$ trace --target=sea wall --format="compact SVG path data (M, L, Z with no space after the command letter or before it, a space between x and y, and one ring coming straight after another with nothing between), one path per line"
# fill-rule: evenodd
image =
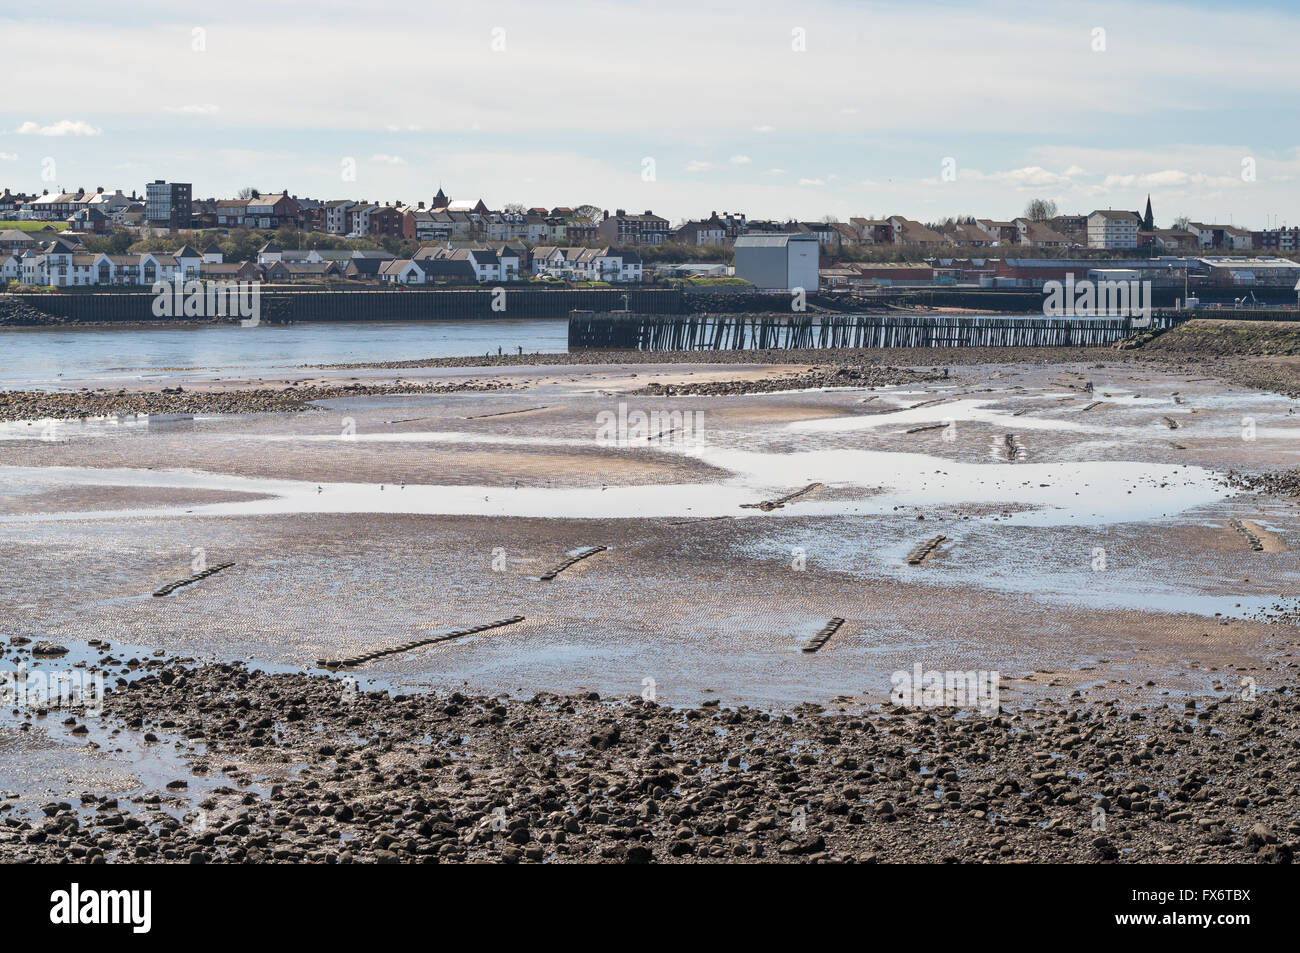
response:
M684 304L680 290L550 290L507 287L503 295L491 289L360 291L286 291L261 289L260 296L260 319L269 323L302 322L391 321L484 318L565 318L574 309L604 312L627 309L646 313L679 314ZM18 325L116 323L174 323L206 320L201 318L157 318L153 312L154 295L146 291L128 292L0 295L0 324Z

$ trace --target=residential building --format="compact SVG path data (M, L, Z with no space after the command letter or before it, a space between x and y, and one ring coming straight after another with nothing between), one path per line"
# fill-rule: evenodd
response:
M146 185L145 208L145 219L149 226L154 228L181 229L190 229L192 218L192 187L190 183L167 182L159 179Z
M7 218L16 213L19 208L31 201L35 197L21 193L13 193L6 187L0 193L0 215Z
M71 230L76 232L92 234L102 234L108 231L110 223L107 215L98 208L91 206L85 206L75 212L66 220Z
M661 245L668 239L670 230L668 220L648 210L641 214L628 214L624 209L617 209L613 217L606 212L604 218L596 228L596 232L601 238L620 245Z
M403 234L403 220L404 216L398 205L383 205L371 209L367 221L367 233L373 237L382 237L401 238Z
M870 244L892 244L894 240L893 229L888 219L870 219L858 217L850 218L850 224L858 231L858 240L863 243Z
M394 259L383 263L380 267L378 273L381 282L387 284L410 285L425 284L425 274L419 262L409 259Z
M1110 249L1129 249L1138 247L1138 235L1141 219L1136 212L1108 209L1094 211L1087 217L1087 243L1089 248Z
M1277 227L1252 233L1252 246L1257 249L1263 250L1292 252L1300 250L1300 227Z
M20 283L37 286L70 287L101 285L152 285L158 281L186 280L199 276L200 255L187 245L172 255L153 253L114 255L87 252L63 239L57 239L40 248L26 251L21 260Z
M1018 238L1016 243L1032 247L1067 247L1073 243L1070 237L1058 231L1046 222L1033 220L1025 218L1018 218L1013 221L1018 233Z
M955 223L944 230L950 239L950 244L958 246L986 247L1000 245L1002 242L1000 234L993 234L981 226L964 223Z
M474 267L470 262L465 260L430 259L418 262L425 275L425 284L474 284L477 280Z
M949 244L948 238L942 234L927 227L921 223L898 216L890 216L889 223L895 244L928 247L937 247Z
M21 251L34 248L38 245L38 239L31 233L18 229L9 229L0 232L0 250Z
M363 237L369 235L369 216L380 207L363 199L358 203L352 206L346 211L347 225L347 230L345 234L349 237Z
M25 204L25 210L29 218L38 221L64 221L87 204L91 197L82 188L74 192L51 193L47 191Z
M672 234L673 241L681 244L698 247L703 246L721 245L726 241L727 228L715 210L708 219L689 221L677 229Z
M284 192L279 193L255 196L249 199L245 214L247 228L262 230L276 230L282 227L301 227L301 209L297 199Z
M975 225L1000 245L1013 245L1019 242L1020 230L1015 222L1001 221L982 219L976 219Z
M1157 229L1151 232L1152 243L1157 249L1169 251L1177 250L1182 251L1196 251L1199 247L1199 235L1189 230L1183 229Z
M1248 230L1232 226L1228 226L1191 222L1187 226L1189 231L1197 235L1199 246L1203 249L1207 248L1229 250L1249 250L1253 247L1252 234Z

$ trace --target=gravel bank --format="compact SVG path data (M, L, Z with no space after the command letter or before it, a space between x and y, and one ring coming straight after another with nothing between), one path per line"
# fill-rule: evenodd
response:
M913 384L945 379L949 373L927 372L889 366L871 366L863 365L812 369L808 372L753 380L698 382L665 385L655 382L631 393L638 395L671 396L686 396L690 395L717 396L763 393L838 387L878 387Z
M82 391L76 392L0 391L0 420L68 419L114 416L176 414L222 414L301 411L307 409L312 401L335 398L399 394L434 394L489 391L512 388L511 384L469 380L449 383L424 384L404 383L291 386L277 389L245 389L185 391L183 387L165 388L160 391Z
M1231 470L1225 475L1225 480L1229 486L1283 497L1300 497L1300 467L1258 473L1247 473Z
M989 717L940 709L833 715L809 704L782 715L708 704L682 711L635 699L543 695L524 701L461 695L348 693L339 678L252 672L238 665L103 661L99 665L138 676L108 693L103 717L124 735L187 752L192 773L130 799L88 792L77 802L5 806L0 829L0 861L371 862L752 862L1289 862L1295 849L1300 709L1293 690L1130 712L1110 703L1074 699ZM75 740L82 722L53 713L33 716L23 731L54 721ZM177 806L177 797L208 777L200 803Z

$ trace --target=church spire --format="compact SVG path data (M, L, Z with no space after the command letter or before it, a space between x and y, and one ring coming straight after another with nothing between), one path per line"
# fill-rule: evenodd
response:
M1143 224L1143 230L1149 232L1154 230L1154 222L1150 195L1148 194Z

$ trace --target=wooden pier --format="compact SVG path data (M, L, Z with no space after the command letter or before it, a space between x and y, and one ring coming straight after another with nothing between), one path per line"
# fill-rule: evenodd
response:
M755 350L812 348L975 347L1083 347L1112 345L1134 332L1134 321L1127 318L1060 318L985 316L826 315L786 316L763 314L739 315L652 315L575 311L570 314L568 344L570 349L616 349L662 351L693 350ZM1184 322L1186 315L1163 313L1152 316L1152 327L1167 328Z

